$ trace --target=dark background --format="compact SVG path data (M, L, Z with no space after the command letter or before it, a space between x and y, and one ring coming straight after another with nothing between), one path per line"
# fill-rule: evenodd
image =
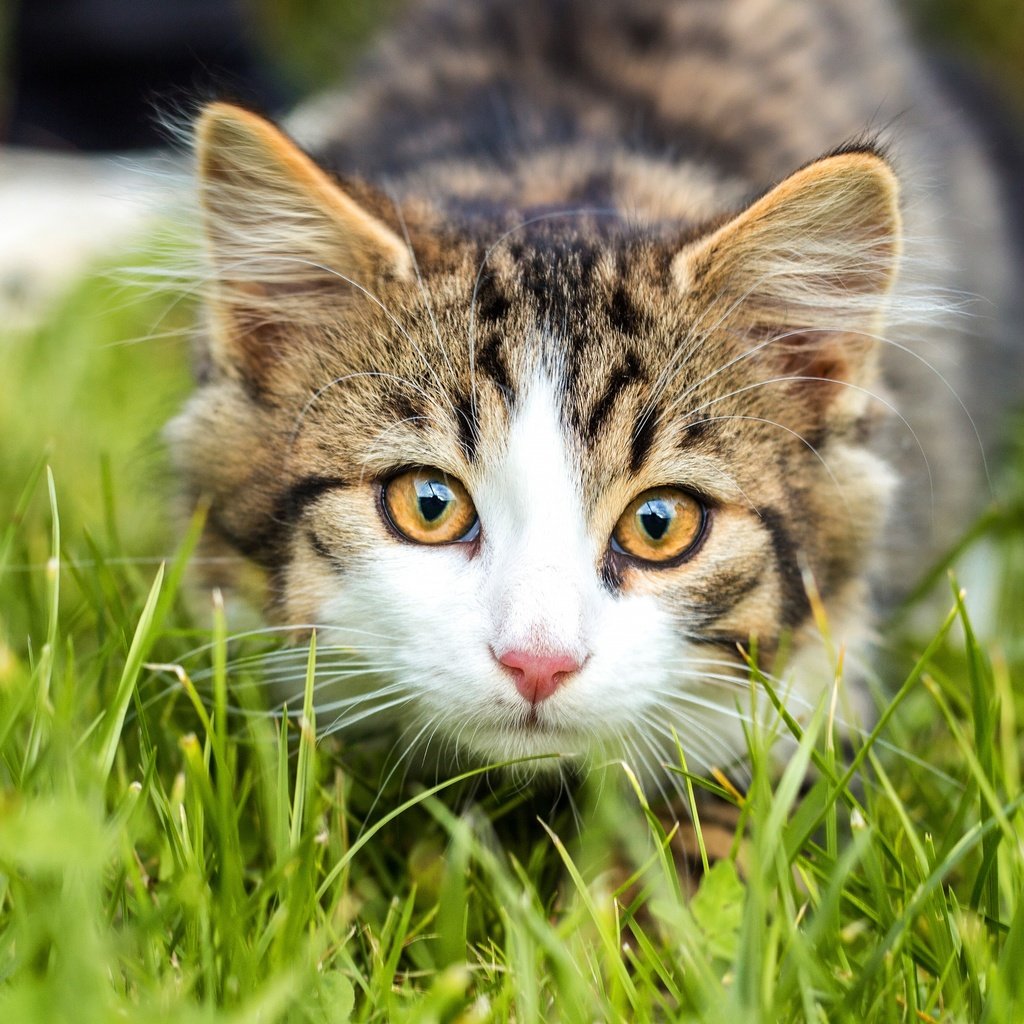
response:
M158 112L192 107L197 99L215 95L232 97L270 113L282 111L308 92L339 79L366 38L403 0L18 0L0 11L0 139L11 143L67 150L121 150L161 144ZM921 33L962 87L999 96L1012 108L1024 114L1024 0L902 0Z

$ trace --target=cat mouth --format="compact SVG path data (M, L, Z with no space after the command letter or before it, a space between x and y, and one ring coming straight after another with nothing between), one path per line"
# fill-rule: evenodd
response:
M566 731L563 727L548 720L540 714L536 706L532 706L516 715L509 724L510 730L521 735L536 736L540 735L549 736L563 735Z
M528 734L535 734L539 733L550 734L561 731L556 725L544 720L540 713L536 704L532 704L525 709L521 706L516 706L510 701L499 699L498 704L507 717L502 725L496 727L500 730Z
M535 706L531 706L527 712L521 716L517 725L520 730L531 732L541 731L542 732L549 731L548 726L542 722L538 714Z

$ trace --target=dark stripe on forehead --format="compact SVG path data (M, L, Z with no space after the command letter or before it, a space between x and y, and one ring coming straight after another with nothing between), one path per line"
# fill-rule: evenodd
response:
M425 424L426 412L422 403L404 392L398 391L389 398L390 409L394 414L397 422L408 423L416 427L421 427Z
M467 396L463 396L453 404L453 414L459 435L460 444L468 461L472 462L475 458L479 437L479 426L474 405Z
M501 320L507 313L510 306L510 302L491 275L486 275L481 278L476 290L475 303L475 315L478 320L492 323Z
M638 416L632 434L630 458L630 469L635 474L642 468L651 450L658 428L659 412L658 408L649 406L645 403Z
M586 438L593 442L611 414L616 400L624 388L630 384L643 379L643 374L638 360L634 352L630 351L610 375L603 391L595 404L587 421L585 430Z
M771 507L760 507L759 512L761 521L769 533L780 579L783 605L782 614L782 625L791 629L801 624L810 614L811 609L798 562L798 549L786 525L784 516L777 510Z
M606 312L611 327L624 335L631 336L641 335L650 328L648 319L637 307L621 282L615 288L609 301Z
M681 447L688 447L704 438L711 431L713 424L706 418L698 418L684 425L684 432L680 440Z
M502 334L497 330L493 330L486 336L476 355L476 365L478 373L491 379L509 404L515 400L516 391L509 373L502 345Z

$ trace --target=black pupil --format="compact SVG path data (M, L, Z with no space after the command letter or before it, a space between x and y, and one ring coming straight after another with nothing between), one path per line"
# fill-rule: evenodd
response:
M670 526L673 516L673 511L669 503L660 499L650 499L642 506L638 513L638 517L645 532L654 542L662 539Z
M417 481L416 487L419 509L424 521L428 523L434 523L443 515L454 498L451 489L441 481L435 480Z

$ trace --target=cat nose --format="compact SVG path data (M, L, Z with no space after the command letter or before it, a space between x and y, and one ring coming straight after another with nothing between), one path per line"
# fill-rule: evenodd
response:
M516 689L530 704L536 704L550 697L569 676L580 669L582 662L572 655L564 652L543 651L539 652L512 649L497 657L498 662L511 672Z

